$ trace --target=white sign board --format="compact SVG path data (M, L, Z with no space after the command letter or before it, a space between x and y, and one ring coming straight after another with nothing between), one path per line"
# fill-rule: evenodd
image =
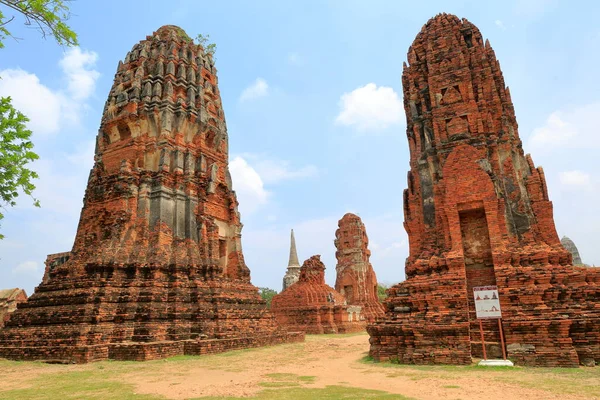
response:
M484 286L473 288L475 303L476 315L478 319L496 319L502 317L501 312L497 286Z

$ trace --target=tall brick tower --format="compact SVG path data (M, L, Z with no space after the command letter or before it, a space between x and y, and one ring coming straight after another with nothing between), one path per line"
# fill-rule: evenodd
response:
M228 167L228 138L213 60L177 26L163 26L157 32L136 44L119 65L105 108L97 138L94 166L90 174L75 242L71 253L52 258L48 264L44 280L25 304L15 312L0 335L0 356L12 359L48 359L81 362L105 359L149 359L181 354L195 354L274 343L300 337L291 335L280 329L250 280L250 272L244 261L241 246L241 224Z
M372 322L378 317L384 316L384 309L377 296L377 278L369 259L371 254L368 248L368 238L365 226L359 216L348 212L338 222L335 241L337 262L336 271L336 276L335 290L344 295L349 305L362 305L362 314L367 321Z
M379 361L394 358L406 363L471 363L471 356L479 356L482 348L474 309L472 287L496 284L499 288L508 356L520 364L569 366L600 361L600 270L572 267L571 254L563 248L557 235L543 171L523 151L511 98L494 51L475 26L452 15L440 14L426 23L410 48L402 77L410 157L408 188L404 192L405 227L410 240L410 253L406 263L406 280L390 289L386 307L386 320L367 327L371 337L371 355ZM499 329L495 320L484 324L488 354L500 356Z

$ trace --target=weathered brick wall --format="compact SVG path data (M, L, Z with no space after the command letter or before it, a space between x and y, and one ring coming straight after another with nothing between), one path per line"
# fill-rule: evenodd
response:
M109 358L126 359L148 359L184 353L187 341L198 341L196 348L218 349L262 345L301 338L284 330L278 325L253 285L241 249L241 224L228 167L228 139L213 60L178 27L165 26L133 47L118 67L113 86L108 96L97 139L95 162L89 178L74 246L71 252L48 256L44 279L27 302L14 314L0 333L0 357L15 359L47 359L83 362Z
M320 255L315 255L305 261L301 267L299 280L280 293L274 296L271 303L271 310L279 323L290 331L299 331L312 334L333 333L344 333L365 330L365 320L359 316L362 311L360 306L348 306L345 298L331 287L325 284L324 272L326 267L320 260Z
M498 284L508 356L521 365L572 366L600 362L600 285L600 269L572 267L571 254L562 247L557 235L543 171L523 151L512 102L493 50L475 26L452 15L440 14L426 23L409 50L402 77L411 167L404 196L405 227L409 237L410 254L406 262L406 280L388 291L385 320L368 326L371 337L371 355L378 360L396 358L407 363L471 363L471 356L480 356L481 346L472 297L472 286ZM498 326L493 321L483 324L490 356L500 356Z
M345 296L348 304L361 306L365 321L371 322L384 315L384 309L377 296L377 277L369 260L371 252L368 248L368 239L365 226L360 218L356 214L347 213L339 220L335 240L337 264L336 269L337 276L335 286L336 291Z

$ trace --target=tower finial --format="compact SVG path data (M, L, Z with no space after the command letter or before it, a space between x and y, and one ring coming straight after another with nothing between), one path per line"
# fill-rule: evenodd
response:
M293 228L291 231L291 241L290 248L289 261L288 266L298 266L300 265L298 259L295 240Z

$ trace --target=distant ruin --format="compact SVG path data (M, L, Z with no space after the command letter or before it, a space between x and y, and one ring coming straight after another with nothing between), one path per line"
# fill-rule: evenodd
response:
M183 354L193 355L303 340L303 333L290 333L279 326L250 281L250 270L245 264L241 246L242 224L228 166L228 137L213 59L179 27L165 26L135 45L119 65L108 97L97 137L93 168L90 173L74 245L71 251L48 256L43 280L32 296L13 313L0 333L0 357L18 360L37 360L79 363L100 360L147 360Z
M424 364L470 364L473 357L481 357L482 347L474 308L473 287L498 285L507 355L514 362L521 365L575 367L581 364L592 365L600 361L600 269L573 266L571 253L562 246L557 234L543 170L523 151L512 101L493 49L474 24L453 15L439 14L425 24L409 49L402 76L410 161L404 200L405 227L409 238L410 253L406 263L406 280L388 290L385 319L368 326L371 346L370 355L377 361L395 360L401 363ZM484 326L487 352L490 357L501 357L498 322L486 319Z
M370 323L384 315L384 307L379 301L377 294L377 278L369 260L371 253L368 247L368 239L365 226L360 218L355 214L347 213L339 221L335 240L337 264L336 269L337 275L335 289L345 297L349 305L361 305L363 318Z
M293 229L291 235L290 258L287 272L284 277L284 287L281 293L273 297L271 309L280 323L293 331L297 330L309 333L339 333L363 330L367 322L371 322L384 315L384 309L377 296L377 280L373 269L369 261L368 239L364 225L357 215L347 213L338 223L338 229L335 234L336 255L338 262L336 269L336 289L326 285L324 273L325 267L318 255L308 259L298 271L296 266L297 262L296 246Z
M326 285L324 275L325 267L320 259L320 255L315 255L305 261L300 270L299 280L285 290L273 297L271 305L271 310L275 315L278 322L291 331L299 331L312 334L335 333L345 333L365 330L365 323L361 315L361 307L348 305L345 298L331 287Z
M25 302L27 300L27 296L25 290L17 288L10 289L6 289L0 290L0 327L1 329L9 318L11 313L17 309L18 304Z
M586 266L582 261L579 251L575 244L569 237L565 236L563 236L562 240L561 238L561 243L565 249L569 251L571 253L573 261L573 265L580 266Z

